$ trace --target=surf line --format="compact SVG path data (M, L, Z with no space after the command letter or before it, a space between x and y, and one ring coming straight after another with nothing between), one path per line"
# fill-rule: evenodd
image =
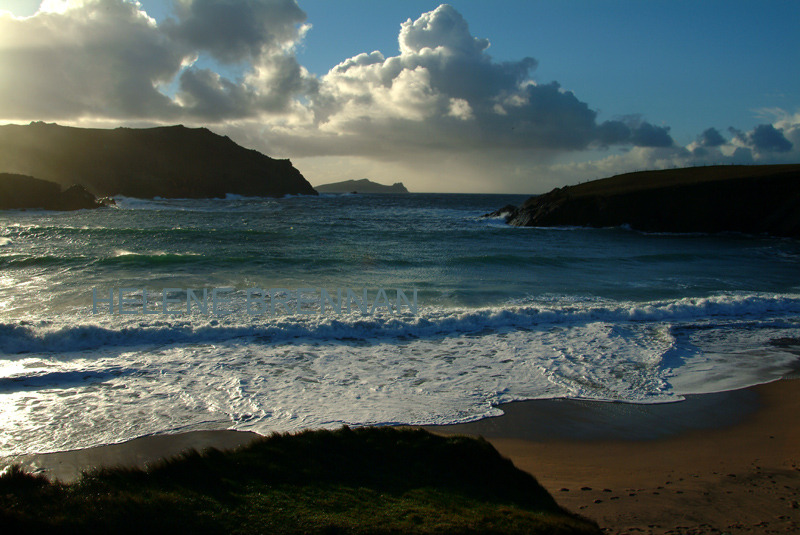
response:
M338 288L333 295L324 288L299 288L295 289L277 288L248 288L243 292L231 287L197 289L187 288L164 288L159 291L142 288L109 288L107 294L100 294L96 288L92 289L92 314L149 315L207 314L222 316L244 311L248 315L303 315L350 314L373 315L377 312L384 311L390 314L401 314L404 308L413 315L417 315L419 310L416 287L410 292L411 300L406 292L398 288L394 290L394 301L390 300L388 292L382 288L377 289L374 300L369 299L368 289L363 287L360 295L350 288Z

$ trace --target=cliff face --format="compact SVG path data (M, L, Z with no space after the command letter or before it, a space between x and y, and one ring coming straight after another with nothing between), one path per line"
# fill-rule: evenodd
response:
M506 222L516 226L574 226L607 227L626 225L638 230L662 232L719 232L728 231L800 237L800 165L776 165L772 166L722 166L633 173L557 189L546 194L530 198L519 208L505 207L492 215L506 215Z
M321 193L348 193L352 192L361 193L410 193L400 181L389 186L373 182L365 178L366 179L344 181L322 185L316 187L317 191Z
M142 129L120 128L111 130L74 128L42 123L0 126L0 171L30 175L64 185L76 183L84 185L97 196L121 195L144 198L159 196L167 198L194 198L223 197L228 193L252 196L282 196L288 194L317 194L311 186L289 160L277 160L238 145L228 138L217 135L204 128L195 129L178 126Z
M0 173L0 209L16 209L39 208L54 210L73 210L98 208L103 206L93 195L80 185L73 185L62 191L62 187L58 184L23 175Z

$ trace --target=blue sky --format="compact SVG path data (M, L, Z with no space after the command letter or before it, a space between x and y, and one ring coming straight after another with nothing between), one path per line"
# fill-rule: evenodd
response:
M312 183L367 176L384 182L402 180L418 191L542 191L556 185L642 168L719 163L773 163L798 160L800 133L800 2L682 1L450 1L447 11L431 1L319 0L213 0L182 0L182 15L169 2L142 0L137 10L155 19L155 27L146 30L128 10L117 9L125 0L73 0L71 9L58 14L79 25L81 11L96 9L122 30L119 44L103 42L104 51L118 49L121 57L97 61L138 63L109 89L98 86L96 100L76 105L76 98L38 106L0 110L0 118L12 123L38 119L85 126L145 125L177 122L209 128L271 155L291 158ZM398 34L406 20L419 23L405 32L426 32L425 43L483 43L463 59L461 71L447 70L447 46L437 63L418 49L399 51ZM264 32L279 36L246 41L234 31L211 39L217 28L202 5L257 13ZM29 19L13 21L21 34L59 40L39 13ZM35 15L37 0L0 0L0 8L21 17ZM156 66L130 53L131 43L141 43L143 49L170 59ZM376 50L382 52L338 74L328 74L339 63ZM375 77L391 67L394 56L407 67L389 82ZM161 94L146 102L132 95L140 87L157 85ZM701 143L700 136L712 128L725 143ZM455 21L459 36L449 35L434 22ZM472 89L469 69L488 64L494 66L476 78ZM501 81L504 63L516 70L516 82ZM1 41L0 52L17 53L24 45ZM42 81L44 66L30 81L51 88L54 80ZM561 96L543 88L556 81ZM491 118L491 103L506 102ZM464 88L446 81L455 73ZM625 133L608 137L613 128L627 129ZM464 130L446 122L461 119ZM53 5L67 6L68 0L51 0ZM80 30L92 40L92 28ZM561 131L574 122L575 132ZM533 57L535 68L523 62Z

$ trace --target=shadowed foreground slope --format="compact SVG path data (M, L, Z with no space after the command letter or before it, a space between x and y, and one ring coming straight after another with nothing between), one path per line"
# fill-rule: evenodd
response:
M339 429L269 437L234 452L209 451L203 454L192 453L162 463L147 471L115 469L90 473L72 485L52 483L42 476L31 476L14 469L0 478L0 521L5 533L28 531L95 532L318 533L385 533L396 532L599 534L597 525L562 510L532 476L517 469L483 439L435 436L425 431L388 428Z
M220 136L204 128L188 128L181 126L150 128L82 129L43 123L32 123L28 125L0 125L0 172L24 174L65 185L76 183L84 185L97 196L121 195L144 198L160 197L171 198L200 198L223 197L228 193L250 196L281 196L289 194L317 194L311 186L289 160L276 160L258 152L240 146L225 136Z
M780 236L800 237L800 164L762 166L717 166L631 173L555 189L546 194L530 198L521 207L505 207L491 215L505 215L508 223L517 226L573 226L610 227L626 225L638 230L657 232L725 232L764 233Z

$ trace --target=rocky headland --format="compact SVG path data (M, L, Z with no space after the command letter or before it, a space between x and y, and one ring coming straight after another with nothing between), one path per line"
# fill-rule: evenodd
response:
M713 166L630 173L555 189L545 194L532 197L518 207L506 206L486 216L504 217L510 225L547 227L560 226L612 227L627 225L640 231L687 233L737 232L792 237L800 237L800 164L754 166Z
M0 125L0 172L27 175L63 185L80 184L96 196L111 196L120 195L143 198L220 198L229 193L250 196L265 196L278 197L290 194L316 195L315 190L289 160L273 159L255 150L244 148L225 136L218 135L205 128L188 128L180 125L152 128L83 129L37 122L27 125Z

